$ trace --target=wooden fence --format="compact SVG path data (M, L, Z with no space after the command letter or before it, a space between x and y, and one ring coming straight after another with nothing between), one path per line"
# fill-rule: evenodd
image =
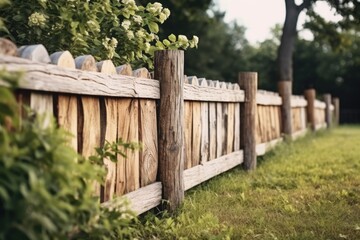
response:
M69 144L81 154L87 156L94 154L94 148L103 145L105 141L112 142L121 137L124 141L141 142L143 146L141 151L126 151L128 159L118 156L118 162L105 161L108 170L105 185L94 183L94 190L105 206L116 204L116 197L124 195L130 200L133 210L140 214L160 204L163 199L167 200L167 209L175 209L181 201L185 191L215 176L243 163L246 169L253 169L256 165L256 155L262 155L283 139L281 108L283 99L276 93L257 90L257 73L240 73L239 84L228 83L184 76L183 53L179 51L161 51L156 54L154 79L150 79L150 73L144 68L133 71L129 65L115 66L108 60L98 62L90 55L74 57L67 51L54 53L49 56L43 45L26 46L18 49L11 43L3 39L7 48L0 51L0 67L5 68L9 71L24 71L25 75L17 95L20 105L28 105L36 112L44 114L48 118L54 116L58 124L74 136ZM325 103L315 100L315 91L311 90L304 96L292 96L291 100L293 133L292 138L303 135L309 127L317 129L331 124L331 111L338 111L329 102Z

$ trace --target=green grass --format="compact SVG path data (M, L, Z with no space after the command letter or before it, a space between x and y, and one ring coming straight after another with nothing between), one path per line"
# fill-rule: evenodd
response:
M258 167L256 171L247 173L238 168L215 178L206 183L187 192L183 206L177 215L172 218L174 222L181 225L173 228L189 228L172 236L192 239L222 239L227 235L234 239L360 239L360 126L346 126L308 136L295 142L281 145L258 161ZM160 239L168 239L167 235L162 235L161 226L157 234ZM206 231L205 235L194 236L191 231ZM205 221L211 221L213 225L207 225L201 220L205 217ZM191 227L186 224L182 219L187 219Z

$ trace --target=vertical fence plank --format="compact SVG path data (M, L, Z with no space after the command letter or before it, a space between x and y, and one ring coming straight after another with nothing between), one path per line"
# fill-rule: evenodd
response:
M310 125L311 130L314 131L315 131L316 123L316 113L317 115L315 108L315 100L316 94L315 89L307 89L306 91L305 89L304 95L307 101L307 121Z
M216 158L216 140L217 142L216 135L216 103L214 102L209 102L209 160L212 160ZM215 87L214 82L210 80L208 80L208 86L211 87Z
M100 107L99 97L94 97L84 96L80 98L80 103L78 129L78 145L80 153L85 157L89 157L95 153L95 148L100 146L101 142ZM90 55L83 55L85 56L80 56L75 59L75 64L77 69L88 71L97 71L95 59ZM100 196L100 183L93 183L94 187L94 195Z
M157 127L156 108L156 104L155 100L147 99L139 99L140 117L140 126L139 139L143 146L140 152L140 183L141 187L145 186L156 181L157 172L158 168L158 150ZM133 76L143 78L149 78L150 74L146 68L141 68L133 72Z
M209 159L209 103L207 102L201 102L201 158L200 162L201 164L207 162ZM206 79L200 79L199 84L200 86L204 87L204 91L208 85Z
M30 108L38 114L42 115L44 127L49 126L54 113L53 104L53 94L35 92L31 92L30 97ZM20 57L39 62L44 63L50 63L50 58L48 53L46 49L43 45L39 44L35 45L24 46L19 49L19 53Z
M228 103L221 103L222 107L222 123L221 127L222 135L222 154L220 155L226 155L227 153L227 141L228 117ZM226 83L224 82L220 82L220 88L223 89L227 89Z
M184 167L183 156L183 146L184 104L183 94L184 80L184 52L177 50L169 50L165 51L159 51L155 52L155 78L160 81L160 95L159 118L159 176L160 180L163 184L163 197L166 201L165 206L168 210L173 211L180 205L184 197L183 171Z
M240 150L240 103L235 103L234 106L234 151L236 151ZM239 90L240 88L238 84L236 83L237 84L233 84L233 89L235 90Z
M256 72L243 72L239 74L239 84L241 88L245 90L245 99L242 107L241 108L241 131L241 144L244 150L244 168L247 170L254 170L256 167L256 141L255 137L256 133L255 124L257 107L256 102L257 83L258 79Z
M192 167L196 166L200 164L201 152L201 130L202 132L201 124L201 103L199 102L196 101L192 102L192 158L191 156L192 162ZM196 77L192 77L189 79L189 83L193 85L199 85L199 81Z
M223 133L222 131L223 121L222 107L222 103L218 102L216 104L216 138L217 136L216 145L216 158L222 156L222 150L223 144L222 146ZM219 81L215 81L214 83L214 87L216 88L220 88L220 84Z
M291 136L292 132L291 110L291 106L292 86L292 82L290 81L281 81L279 82L278 83L278 87L279 95L280 95L282 99L281 112L282 117L281 120L283 128L283 133L287 136Z
M117 107L117 98L105 97L103 101L103 107L104 113L102 110L100 114L104 114L103 119L105 120L101 121L102 126L103 136L100 143L107 141L111 143L117 141L117 120L118 116ZM104 186L102 187L101 196L101 201L107 201L112 199L114 195L115 191L116 173L116 163L111 161L109 158L104 159L104 163L107 169L107 174L105 180ZM116 70L114 64L109 60L106 60L96 63L97 68L99 72L103 73L112 74L116 74Z
M77 134L78 126L78 106L77 97L73 95L69 95L59 94L57 102L57 115L58 124L67 131L73 135L71 139L70 144L77 152L78 148L78 138ZM67 51L57 52L50 55L51 63L61 67L70 68L75 68L75 61L71 53Z
M228 103L228 108L227 127L227 138L226 149L226 153L228 154L233 152L234 136L234 127L235 115L234 117L235 108L234 103ZM227 86L228 89L232 90L233 88L231 83L228 83Z
M324 101L326 105L325 112L325 119L326 125L328 129L331 128L332 123L331 108L331 94L324 94L323 97L324 97Z
M192 132L193 118L192 114L193 110L192 103L191 101L185 101L184 104L184 141L185 151L184 168L187 169L192 167ZM186 81L188 84L188 81L186 77Z

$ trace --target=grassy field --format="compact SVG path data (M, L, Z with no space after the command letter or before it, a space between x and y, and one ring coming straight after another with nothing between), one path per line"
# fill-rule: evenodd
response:
M312 239L360 239L360 126L347 126L305 137L295 142L281 145L258 161L258 168L255 172L247 173L240 169L235 169L187 192L184 205L176 216L165 218L155 219L155 226L148 223L148 236L156 236L161 239L181 238L188 239Z

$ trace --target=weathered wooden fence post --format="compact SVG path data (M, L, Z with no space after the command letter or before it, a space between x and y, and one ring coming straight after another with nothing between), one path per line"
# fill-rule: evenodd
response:
M332 100L334 107L334 122L335 126L339 125L340 121L339 122L340 118L340 103L339 98L333 98Z
M310 123L310 127L312 131L315 131L316 126L315 111L315 99L316 93L315 89L307 89L306 91L305 89L304 95L307 101L307 121L309 125Z
M256 72L243 72L239 74L239 82L240 88L244 90L245 94L245 99L243 104L241 104L240 111L240 141L241 147L244 152L244 166L245 170L255 170L257 162L256 161L256 118L257 110L256 97L258 81L258 76Z
M328 129L331 128L332 122L331 105L331 94L324 94L323 97L324 97L324 101L326 105L325 114L325 118L326 124Z
M292 134L292 111L291 106L292 86L292 82L290 81L281 81L279 82L278 83L278 87L279 95L280 95L282 99L281 112L282 132L289 138Z
M184 120L184 100L183 96L184 80L184 52L177 50L166 50L155 52L155 79L158 79L160 83L160 102L158 111L159 131L159 178L163 185L163 198L168 201L162 206L170 211L175 210L183 200L184 194L183 174L184 166L183 154L184 146L183 132Z

